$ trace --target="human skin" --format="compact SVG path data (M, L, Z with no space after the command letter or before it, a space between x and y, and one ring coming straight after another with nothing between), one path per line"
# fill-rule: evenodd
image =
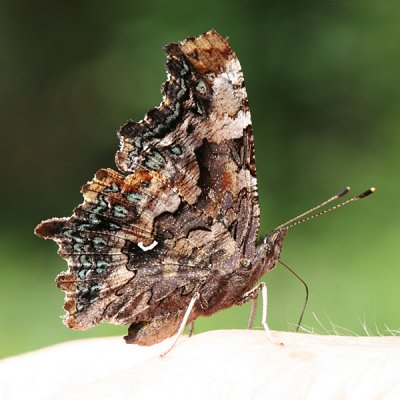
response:
M14 399L140 399L300 399L400 399L400 337L350 337L278 332L272 332L275 339L284 342L283 346L271 343L263 331L237 330L220 330L195 335L191 338L183 337L172 351L163 358L159 357L169 346L171 339L150 347L127 345L118 337L73 341L53 346L37 351L6 359L0 362L0 399Z

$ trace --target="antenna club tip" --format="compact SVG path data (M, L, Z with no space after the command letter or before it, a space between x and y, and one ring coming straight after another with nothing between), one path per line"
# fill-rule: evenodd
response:
M338 198L343 196L349 192L351 188L348 186L347 186L339 192L335 197Z
M366 191L362 193L358 196L357 197L361 199L362 198L363 198L372 194L376 191L376 188L374 187L369 188L367 191Z

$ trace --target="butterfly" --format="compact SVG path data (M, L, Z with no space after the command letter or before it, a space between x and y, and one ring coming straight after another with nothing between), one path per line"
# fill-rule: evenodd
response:
M68 218L54 218L41 222L35 229L36 235L56 242L59 247L58 254L68 262L68 270L57 275L56 284L65 293L64 322L69 328L85 330L105 321L129 326L126 342L149 346L172 336L200 316L208 316L220 310L255 299L264 286L256 284L261 276L276 266L287 229L279 227L256 244L260 218L252 128L247 96L240 62L226 40L214 30L196 37L165 46L167 79L162 88L163 99L159 107L149 110L141 122L129 121L119 129L120 148L115 157L117 169L101 169L81 190L84 200Z

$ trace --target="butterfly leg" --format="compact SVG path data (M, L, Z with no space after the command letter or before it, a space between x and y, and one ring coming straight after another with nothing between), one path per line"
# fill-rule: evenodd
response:
M176 344L183 332L188 320L190 316L190 314L196 302L200 297L200 293L196 292L192 298L185 313L182 321L171 345L165 352L160 355L160 357L163 357L167 355L172 349Z
M256 297L251 300L251 309L247 327L249 330L253 329L256 312L257 310L258 295L257 293Z
M191 323L190 321L188 335L190 338L194 333L194 321L192 321Z
M271 342L276 344L283 345L283 343L278 341L273 338L266 321L267 319L267 287L265 283L266 282L262 282L251 290L243 295L243 297L239 300L238 305L242 304L248 301L252 300L252 307L249 320L248 327L250 329L252 328L254 321L256 309L256 305L258 293L261 291L262 293L263 306L262 313L262 321L261 321L268 338Z
M250 314L248 322L247 329L253 329L254 322L257 309L257 305L258 295L259 291L262 289L262 285L260 284L248 292L243 295L242 298L236 303L239 305L246 303L251 300L252 301Z

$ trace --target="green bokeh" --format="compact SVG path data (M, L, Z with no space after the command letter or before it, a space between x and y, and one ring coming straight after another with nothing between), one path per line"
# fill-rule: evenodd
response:
M385 329L399 330L400 270L396 244L399 239L400 72L400 3L387 1L235 1L134 1L30 2L2 2L0 16L1 211L0 230L0 357L15 354L65 340L102 335L123 335L125 328L106 325L84 332L69 331L61 322L63 296L53 283L55 275L66 268L65 262L56 254L56 245L33 237L33 228L40 220L55 216L68 216L81 199L79 189L100 167L112 167L117 144L116 129L130 118L139 120L149 108L159 104L161 98L159 87L165 79L163 45L214 28L230 39L244 70L254 126L263 233L328 197L347 184L353 185L356 193L374 184L379 189L376 195L346 209L293 229L286 239L282 259L308 282L312 295L303 325L318 332L366 334L364 325L369 332L385 334ZM304 298L302 287L287 271L280 267L265 277L269 288L269 324L274 329L291 329L299 314ZM197 322L197 330L245 327L249 308L246 304Z

